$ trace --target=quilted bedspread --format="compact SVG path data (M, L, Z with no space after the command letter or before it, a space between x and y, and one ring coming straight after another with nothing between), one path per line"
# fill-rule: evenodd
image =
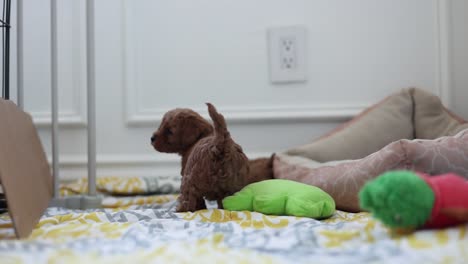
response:
M214 209L215 204L208 203L208 209L190 213L175 213L176 195L162 195L130 196L105 196L103 202L105 208L85 211L56 208L49 208L45 213L29 238L25 240L13 240L12 224L7 214L0 215L0 263L313 263L462 263L468 259L468 225L464 225L442 230L424 230L409 234L396 234L388 230L367 213L349 213L338 211L329 219L320 221L307 218L264 215L256 212L236 212Z

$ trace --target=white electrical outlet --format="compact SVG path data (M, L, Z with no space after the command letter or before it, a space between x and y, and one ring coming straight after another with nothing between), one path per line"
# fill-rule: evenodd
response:
M297 60L298 56L297 55L297 39L293 36L286 36L280 38L279 50L280 66L281 70L293 70L297 69Z
M306 75L306 55L305 51L306 43L306 29L302 26L292 26L286 27L272 28L268 29L269 63L270 73L270 79L272 83L303 82L307 80Z

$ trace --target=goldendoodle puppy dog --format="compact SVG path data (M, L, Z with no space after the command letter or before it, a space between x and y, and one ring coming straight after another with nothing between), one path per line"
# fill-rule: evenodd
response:
M233 141L228 130L223 116L217 112L214 106L207 104L209 113L213 121L214 127L196 112L186 108L178 108L167 112L164 116L158 130L153 133L151 140L153 146L158 152L177 153L182 157L181 171L182 179L181 194L177 211L193 211L206 208L204 198L218 201L218 205L221 209L221 200L225 197L232 194L250 183L273 178L272 167L272 159L273 155L269 158L262 158L249 161L243 152L241 147Z

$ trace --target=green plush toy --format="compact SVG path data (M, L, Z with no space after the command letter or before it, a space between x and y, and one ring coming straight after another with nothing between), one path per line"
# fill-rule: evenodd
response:
M326 218L332 216L335 211L335 202L331 196L319 188L309 185L293 181L278 179L273 179L249 184L240 191L231 196L227 197L223 200L224 209L234 211L243 211L241 210L254 211L271 215L282 215L308 217L318 219Z
M424 173L402 170L385 172L378 177L366 183L359 193L360 204L361 208L370 211L376 218L380 220L389 227L398 230L408 231L421 228L442 228L468 222L468 182L465 178L453 173L449 173L431 176Z

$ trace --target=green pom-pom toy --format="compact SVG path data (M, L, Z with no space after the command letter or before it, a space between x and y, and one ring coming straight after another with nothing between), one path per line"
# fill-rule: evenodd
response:
M418 226L422 226L430 216L434 200L434 194L429 185L420 177L415 177L414 173L407 171L394 171L385 173L378 177L374 180L367 183L362 189L359 194L360 204L361 208L368 210L378 219L388 226L395 228L412 228Z
M405 230L409 230L423 228L441 228L463 223L468 222L468 181L464 178L458 175L451 173L440 175L431 176L423 173L418 173L410 171L391 171L381 175L375 179L366 183L359 193L360 204L361 208L369 211L378 219L391 228Z
M250 184L245 187L240 191L231 196L227 197L223 200L223 205L224 209L234 211L254 211L271 215L282 215L308 217L318 219L323 219L332 216L335 211L335 202L331 196L319 188L309 185L293 181L277 179L272 179Z

